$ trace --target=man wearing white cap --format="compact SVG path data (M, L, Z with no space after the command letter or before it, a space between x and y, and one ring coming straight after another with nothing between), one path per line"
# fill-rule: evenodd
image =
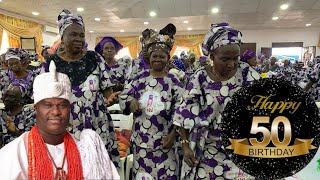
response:
M36 77L33 85L34 95L34 105L36 113L36 125L32 128L30 132L26 132L0 150L0 169L1 179L120 179L116 169L109 156L99 135L93 131L88 129L82 131L79 142L75 142L66 129L69 123L71 98L72 94L70 81L67 75L61 73L57 73L54 62L50 62L50 72L42 74Z

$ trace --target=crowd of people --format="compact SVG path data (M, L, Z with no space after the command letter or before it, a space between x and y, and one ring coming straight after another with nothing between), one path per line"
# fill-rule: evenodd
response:
M114 37L105 37L97 44L93 51L87 49L85 38L85 26L82 17L67 10L63 10L58 17L59 30L62 41L52 47L44 46L41 55L45 60L37 66L30 66L30 62L38 60L38 56L18 48L9 48L5 54L1 55L0 78L0 100L6 107L0 111L0 175L6 179L119 179L119 153L116 134L112 119L107 108L115 103L119 104L123 114L133 113L133 123L130 140L133 157L132 179L185 179L236 179L240 175L247 179L254 179L250 175L243 173L231 160L225 151L220 138L220 125L224 108L236 91L258 79L265 74L266 78L284 78L305 88L318 102L320 89L319 78L320 58L316 58L308 64L307 68L299 61L292 63L285 57L280 64L276 56L268 58L264 55L257 56L255 52L249 49L240 55L242 33L225 23L211 24L202 44L203 57L197 58L194 52L183 52L179 56L169 57L175 41L176 28L173 24L169 24L158 32L152 29L146 29L141 34L140 42L142 49L137 59L124 58L116 59L116 55L123 47Z

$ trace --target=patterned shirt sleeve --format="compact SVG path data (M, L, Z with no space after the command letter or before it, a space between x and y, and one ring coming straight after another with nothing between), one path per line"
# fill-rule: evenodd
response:
M128 84L125 85L124 89L120 95L119 96L119 103L120 107L124 114L126 114L126 115L131 113L129 108L131 99L134 99L134 94L136 93L137 85L137 80L133 80Z
M96 53L96 56L99 68L100 68L100 75L99 73L100 79L100 88L102 91L106 90L106 89L114 86L113 79L111 77L113 76L112 72L110 68L103 58L100 54Z
M174 116L174 121L173 123L178 126L183 127L186 129L192 129L196 122L199 121L199 116L201 113L201 99L203 102L203 97L200 84L198 79L197 77L199 76L193 76L189 83L188 84L185 91L183 93L181 103L179 104Z

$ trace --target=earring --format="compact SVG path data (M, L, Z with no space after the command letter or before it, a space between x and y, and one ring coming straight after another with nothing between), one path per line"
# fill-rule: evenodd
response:
M210 54L207 58L207 59L209 62L209 63L211 66L212 68L214 66L213 61L211 58L211 56Z

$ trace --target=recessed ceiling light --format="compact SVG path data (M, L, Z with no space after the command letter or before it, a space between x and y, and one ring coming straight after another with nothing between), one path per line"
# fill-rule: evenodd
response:
M89 32L91 33L95 32L91 30Z
M32 12L33 15L38 16L40 14L37 12Z
M124 32L124 30L120 30L120 32Z
M189 21L183 21L183 23L189 23Z
M190 27L186 29L189 31L193 29Z
M78 9L77 7L77 11L81 12L84 11L84 8L79 7Z
M152 17L155 17L156 16L156 12L152 11L148 14Z
M288 9L289 5L288 4L284 4L279 7L283 10L284 10Z
M157 29L154 30L157 31Z
M280 18L278 17L272 17L272 20L278 20Z
M144 22L145 25L148 25L150 23L148 22Z
M94 20L98 22L102 19L99 18L95 18Z
M313 25L309 23L304 26L308 26L306 27Z
M218 8L214 8L210 11L213 13L218 13L219 11L219 9Z

